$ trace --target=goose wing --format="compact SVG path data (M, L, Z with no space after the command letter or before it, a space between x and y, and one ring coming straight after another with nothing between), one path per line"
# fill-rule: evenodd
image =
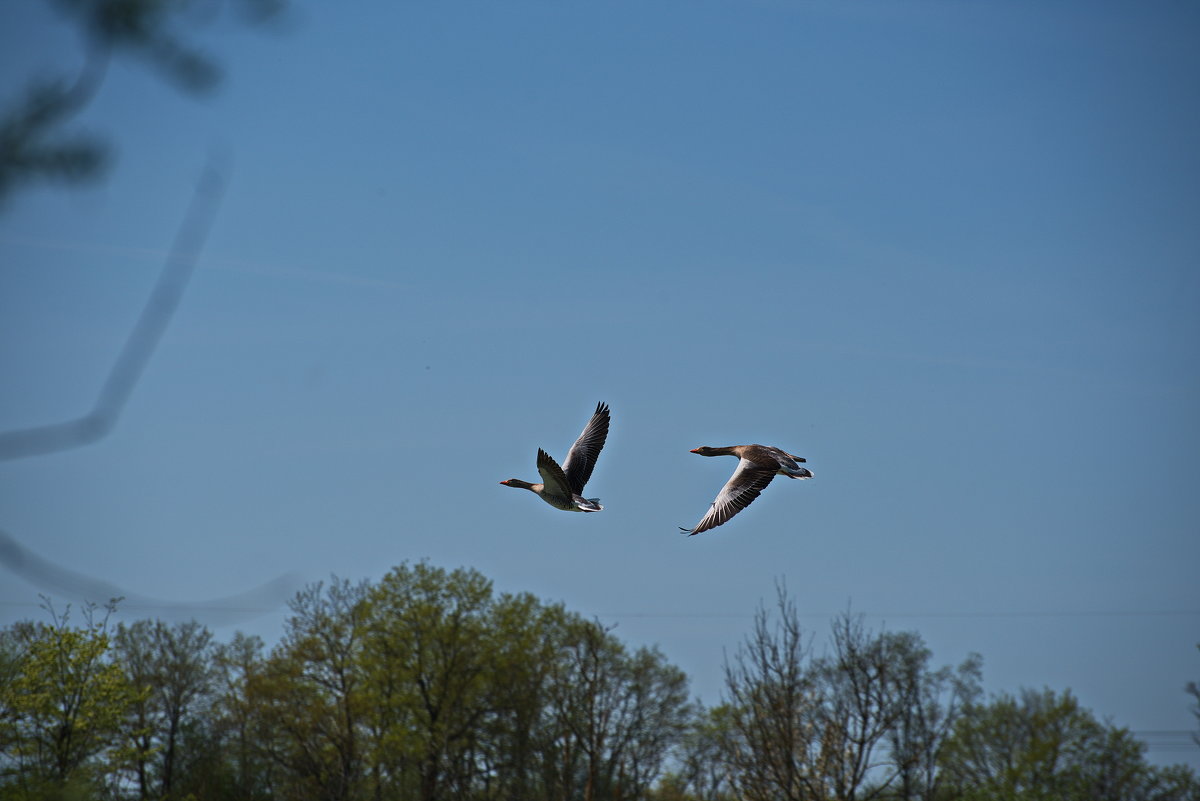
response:
M537 469L542 479L546 491L551 494L570 499L574 494L570 484L563 470L552 457L539 447L537 459Z
M694 535L722 525L752 502L772 480L776 472L773 468L742 458L731 477L721 490L707 513L695 527L689 530L681 527L681 531Z
M581 494L591 475L607 437L610 421L609 407L603 402L597 404L595 412L570 450L561 468L573 493Z
M804 458L795 456L779 448L768 446L756 445L751 447L750 452L744 455L764 464L774 461L782 468L798 469L799 463L807 462Z

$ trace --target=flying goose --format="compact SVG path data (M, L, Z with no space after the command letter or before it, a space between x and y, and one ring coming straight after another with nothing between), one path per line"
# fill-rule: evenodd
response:
M693 529L679 528L691 536L722 525L752 502L777 474L796 479L813 478L813 472L798 465L806 460L774 447L752 444L748 445L721 447L698 447L689 452L704 456L735 455L740 461L730 478L721 490L707 513Z
M499 483L510 487L528 489L550 505L563 511L598 512L604 508L596 498L589 499L582 497L583 490L591 475L607 437L610 421L609 407L602 402L597 404L595 412L570 450L561 468L543 449L538 448L537 468L543 482L533 484L514 478Z

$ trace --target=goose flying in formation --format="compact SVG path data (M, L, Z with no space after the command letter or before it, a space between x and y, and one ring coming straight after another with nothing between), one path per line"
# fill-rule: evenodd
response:
M566 511L597 512L603 509L597 498L582 498L582 492L592 473L607 436L610 422L609 406L602 402L597 405L595 412L570 450L561 467L542 449L538 449L537 468L543 483L530 483L513 478L499 483L510 487L527 489L555 508Z
M721 490L707 513L693 529L679 528L690 536L720 526L750 504L772 480L775 475L783 475L793 479L807 479L813 477L813 472L797 464L805 462L804 458L796 456L774 447L753 444L727 447L698 447L690 452L705 456L734 455L740 460L731 477Z

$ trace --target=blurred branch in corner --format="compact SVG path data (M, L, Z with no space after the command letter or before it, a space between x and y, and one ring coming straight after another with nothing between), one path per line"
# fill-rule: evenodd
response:
M111 58L123 54L145 62L186 93L201 94L214 88L221 77L217 65L183 36L186 29L209 22L229 7L252 25L277 20L288 0L44 0L80 33L83 56L76 74L58 78L31 80L23 96L8 109L0 109L0 212L18 188L42 181L57 180L72 184L99 178L111 161L111 147L96 137L66 130L70 122L86 109L102 87ZM76 419L0 432L0 462L71 449L93 443L111 432L178 306L215 217L230 170L228 153L211 153L155 285L90 410ZM298 579L286 574L242 594L194 602L171 602L132 594L106 581L59 566L25 548L14 536L0 529L0 564L45 591L69 598L102 602L122 596L125 610L144 608L164 617L202 617L214 625L249 618L279 608L299 587Z
M287 0L44 0L79 32L83 52L81 65L74 76L32 79L21 98L8 109L0 109L0 210L18 187L44 180L76 184L99 178L111 162L111 147L99 137L78 132L63 132L69 122L86 109L101 88L112 56L127 55L148 64L183 92L199 95L213 89L220 80L220 69L213 60L187 41L182 31L211 21L227 5L252 25L281 19Z

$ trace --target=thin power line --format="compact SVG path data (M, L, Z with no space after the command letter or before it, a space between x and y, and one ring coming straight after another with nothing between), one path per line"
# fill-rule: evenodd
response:
M1027 610L1019 611L903 612L899 613L883 612L856 611L852 614L873 618L899 619L904 618L1021 618L1092 617L1100 618L1117 617L1177 617L1200 616L1200 609L1159 609L1155 610L1114 609L1110 610ZM601 617L650 619L654 618L675 619L753 619L755 613L673 612L615 612L599 614ZM836 617L842 613L798 613L797 617L813 619L826 619Z
M1200 747L1200 743L1197 739L1200 732L1189 730L1173 729L1171 730L1131 730L1131 734L1144 743L1148 750L1158 752L1185 753L1194 751Z
M1041 611L1007 612L921 613L907 614L863 613L866 617L909 618L927 618L950 617L960 618L1025 617L1114 617L1200 616L1200 610L1111 610L1107 611ZM600 613L598 617L607 618L663 619L694 619L699 620L722 619L753 619L754 614L748 613ZM123 610L150 610L175 609L179 605L169 602L126 602L120 604ZM203 604L207 609L243 612L263 612L274 611L278 606L263 607L227 606L216 604ZM27 601L0 600L0 606L37 608L41 605L37 602ZM807 613L798 616L814 619L826 619L836 617L838 613ZM4 544L0 535L0 547Z

